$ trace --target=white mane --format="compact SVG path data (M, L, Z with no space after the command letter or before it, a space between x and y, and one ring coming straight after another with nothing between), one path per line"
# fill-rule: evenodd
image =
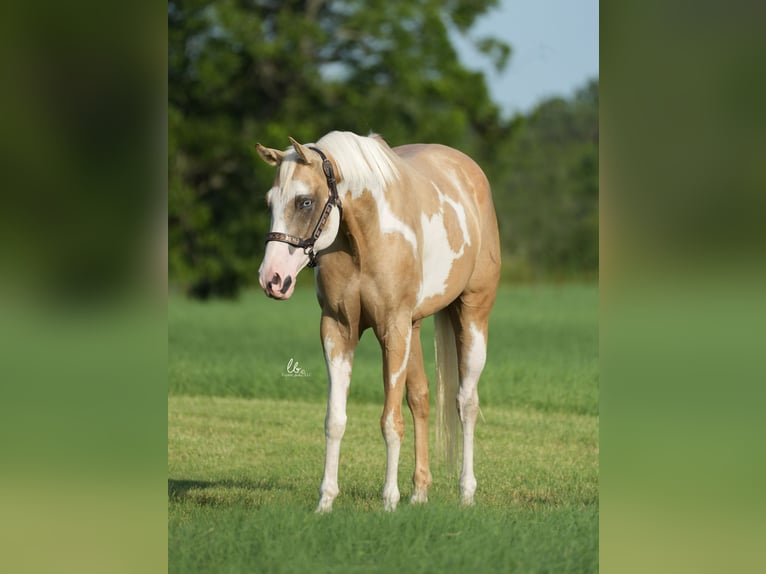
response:
M327 150L332 156L338 167L342 181L338 186L341 191L349 190L354 197L361 195L364 190L368 189L375 195L382 193L386 186L398 179L399 173L396 164L396 156L386 144L374 134L369 137L360 136L351 132L333 131L324 136L317 142L317 146L321 149Z

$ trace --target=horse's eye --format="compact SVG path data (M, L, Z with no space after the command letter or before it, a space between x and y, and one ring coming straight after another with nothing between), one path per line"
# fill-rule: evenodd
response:
M300 200L300 207L304 209L306 209L310 208L313 204L313 200L309 198L304 198Z

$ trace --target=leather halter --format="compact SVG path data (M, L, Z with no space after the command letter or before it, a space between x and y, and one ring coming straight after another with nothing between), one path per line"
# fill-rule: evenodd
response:
M286 243L292 246L303 249L309 257L308 267L316 267L316 254L314 251L314 246L322 232L334 205L339 209L339 216L342 217L342 208L341 201L337 192L336 181L332 164L321 150L312 146L311 149L320 155L322 162L322 166L330 193L319 219L316 224L310 237L302 239L292 235L276 232L269 232L266 236L266 244L271 241L276 241Z

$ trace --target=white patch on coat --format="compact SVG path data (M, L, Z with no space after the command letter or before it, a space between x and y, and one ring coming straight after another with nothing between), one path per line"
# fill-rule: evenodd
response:
M474 428L479 409L477 388L479 379L486 360L486 339L483 332L472 322L469 327L471 343L464 361L465 366L464 375L461 379L457 400L460 416L463 426L463 463L459 482L461 494L461 503L467 506L472 504L477 485L474 469Z
M338 471L341 440L345 431L347 419L346 410L347 396L351 375L351 353L343 354L334 354L335 344L331 337L327 336L323 341L330 389L327 406L327 412L325 421L326 453L324 474L320 490L320 500L317 508L317 512L328 512L332 509L332 505L339 492L338 481Z
M443 219L443 215L439 213L430 218L425 215L421 215L421 224L424 241L422 260L422 280L418 297L418 304L422 303L426 298L444 293L446 289L446 282L451 270L452 263L455 259L454 254L449 246L449 242Z
M400 234L411 246L415 255L417 255L417 239L415 231L403 221L394 214L385 196L380 195L375 198L378 214L380 230L382 234Z
M351 361L352 353L340 354L342 353L335 354L335 344L331 336L326 336L323 341L323 345L328 372L331 381L339 380L347 384L350 382L352 365Z
M462 205L441 192L437 185L432 184L439 198L440 204L439 212L429 218L426 214L421 214L421 226L424 239L422 263L422 281L418 296L418 305L430 297L445 293L447 286L447 280L451 271L453 262L463 256L466 246L471 246L471 239L467 224L465 211ZM444 214L445 204L455 212L462 238L462 242L459 251L453 251L451 247L446 226L444 222Z
M384 427L385 437L386 441L393 441L400 442L399 436L395 428L393 416L395 416L392 409L388 414L384 423Z
M308 264L309 258L303 250L294 248L283 242L275 241L269 241L266 245L263 260L259 269L259 279L263 287L275 274L279 274L284 280L287 276L292 278L292 285L287 292L288 297L292 294L298 273ZM291 179L282 179L282 188L274 186L267 194L267 200L270 205L272 216L270 230L272 232L291 234L285 219L285 208L297 195L310 193L310 186L301 180ZM293 176L295 161L283 161L280 174L284 171L285 177ZM324 229L320 239L332 234L331 240L327 244L331 243L337 233L337 224L333 228L329 225ZM285 164L292 164L292 169L287 168ZM319 240L314 249L319 250Z
M432 184L436 191L442 204L445 203L449 204L455 212L461 232L463 236L464 243L469 246L471 245L471 240L467 225L466 214L463 205L450 197L441 193L441 192L436 184Z
M412 329L410 325L406 334L405 350L403 356L402 363L399 369L395 372L391 374L391 379L390 384L393 389L398 382L399 378L403 375L406 375L406 369L408 365L409 356L410 350Z
M384 435L387 451L387 455L386 478L383 490L384 509L387 511L394 511L400 499L400 493L398 487L398 467L401 443L401 440L395 428L392 409L388 414L384 422Z
M463 204L467 205L474 224L474 227L478 229L480 225L480 221L477 204L474 200L474 196L467 191L463 184L463 179L453 170L448 170L447 172L451 181L457 190L460 196L463 200Z
M271 230L273 232L289 233L284 216L286 207L299 195L308 195L312 192L308 184L300 180L292 179L284 184L281 189L273 188L268 192L267 197L271 202L271 211L272 215Z
M486 341L483 332L472 322L469 329L471 336L471 345L465 362L466 366L466 379L472 379L474 387L478 383L478 379L484 367L486 359L487 349Z

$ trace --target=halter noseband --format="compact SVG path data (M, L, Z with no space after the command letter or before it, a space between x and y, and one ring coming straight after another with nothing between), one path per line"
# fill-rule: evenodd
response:
M337 206L340 215L342 218L342 205L337 191L336 180L331 162L321 150L312 146L311 149L320 155L322 159L322 166L330 193L319 219L310 237L302 239L292 235L276 232L269 232L266 236L266 244L271 241L276 241L283 242L295 247L303 249L309 257L308 267L316 267L316 254L314 251L314 245L321 234L332 210L333 206Z

